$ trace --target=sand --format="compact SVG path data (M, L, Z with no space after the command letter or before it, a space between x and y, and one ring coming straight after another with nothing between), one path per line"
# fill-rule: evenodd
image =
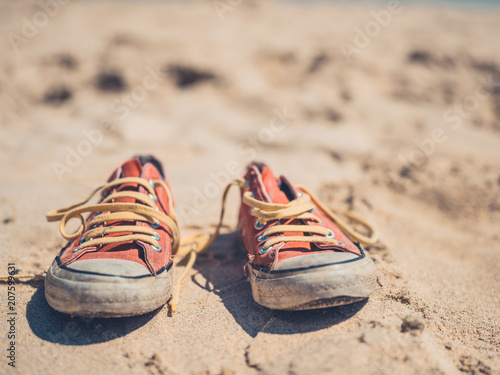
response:
M379 269L379 287L370 300L343 307L304 312L273 312L254 303L243 270L245 259L235 245L237 194L231 197L224 233L206 255L202 255L184 286L178 311L171 315L166 307L145 316L122 319L79 319L60 314L47 306L41 281L16 285L16 370L8 366L7 288L2 284L0 374L30 374L315 374L324 373L347 374L499 374L500 262L500 85L500 10L496 8L421 5L404 2L394 10L384 3L358 5L246 2L205 2L172 3L146 2L71 2L43 10L38 3L2 1L0 5L0 135L0 262L2 275L11 261L20 273L45 270L64 243L55 224L45 223L45 212L79 201L104 181L113 169L135 153L152 153L163 161L175 195L183 233L212 230L217 220L223 184L254 158L263 161L295 183L305 184L329 205L356 210L375 223L381 234L380 243L367 249Z

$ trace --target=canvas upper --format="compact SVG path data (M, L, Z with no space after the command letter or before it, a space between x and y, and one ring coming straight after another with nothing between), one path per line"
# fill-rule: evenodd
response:
M98 214L105 214L110 212L91 213L85 222L85 228L82 234L65 246L56 259L61 266L66 266L70 264L84 260L103 259L113 259L133 261L146 267L153 276L168 267L172 264L172 232L164 223L157 221L157 225L151 225L148 221L132 220L111 221L102 223L90 228L89 224ZM140 177L152 185L156 196L154 196L157 210L168 215L172 214L169 210L168 197L167 193L162 185L153 185L153 181L161 180L166 183L167 188L171 187L166 181L161 163L156 158L149 156L140 156L126 161L109 176L108 183L124 177ZM103 227L111 227L129 225L152 228L159 235L158 242L161 249L155 249L153 245L147 242L136 240L126 241L95 246L85 246L84 237L88 230ZM142 186L132 183L125 183L111 188L104 192L104 197L117 192L134 191L148 195L148 191ZM140 203L136 199L124 197L114 199L112 203L122 202L127 203ZM109 237L124 236L133 232L126 232L112 233L108 234Z
M282 268L279 264L315 264L323 260L328 261L332 259L344 260L362 257L362 251L337 225L326 213L322 208L315 204L313 209L309 213L313 214L319 220L299 219L289 218L285 219L268 221L263 227L252 213L252 208L242 203L239 214L239 230L250 259L252 265L271 271ZM252 163L248 168L244 176L247 182L245 187L240 189L242 195L247 191L251 191L254 198L263 202L287 204L299 197L302 193L297 189L283 176L276 178L268 166L261 163ZM274 236L303 236L316 235L303 232L278 233L262 238L262 234L274 225L289 225L303 225L305 230L310 226L320 226L331 230L337 243L307 242L279 242L275 244L266 253L261 251L262 247L266 241ZM292 258L297 258L300 257L300 262L291 262ZM305 256L315 255L314 257L304 258Z

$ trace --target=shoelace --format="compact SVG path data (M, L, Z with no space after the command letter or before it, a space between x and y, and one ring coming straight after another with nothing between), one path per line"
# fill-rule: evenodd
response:
M263 228L269 221L290 219L285 224L273 225L263 232L259 237L261 241L265 241L261 249L261 253L267 253L273 245L283 242L326 243L334 245L345 246L343 242L336 240L333 231L325 227L319 218L313 214L316 205L322 209L333 222L352 239L358 241L363 245L370 245L375 243L378 239L378 235L372 226L365 220L359 216L351 212L341 211L343 215L361 224L368 229L371 233L369 237L358 232L333 212L316 199L305 187L297 186L299 193L299 197L286 204L281 204L264 202L253 198L252 192L246 191L243 196L243 203L251 207L251 214L257 218L256 225ZM296 232L314 234L319 236L297 236L283 235L290 232ZM306 224L294 225L288 223L298 219L306 220ZM308 221L313 221L320 225L310 225ZM268 238L274 234L281 234L270 239Z
M112 194L104 198L102 203L77 209L88 201L100 190L105 191L110 187L120 184L115 180L96 189L87 200L65 208L47 213L47 221L61 220L60 231L66 239L73 240L82 234L85 225L82 213L87 212L93 212L112 211L114 216L98 215L88 225L91 225L97 217L97 223L113 220L141 220L156 224L156 219L162 222L171 230L173 239L173 253L180 261L189 257L183 272L174 284L173 296L169 302L172 312L176 312L176 307L179 300L182 282L192 269L198 254L211 246L218 236L223 223L227 195L232 186L247 188L247 182L242 179L235 179L227 185L223 193L219 221L212 235L204 233L192 235L181 240L169 190L163 181L153 181L153 184L139 178L123 178L121 183L137 183L146 188L154 198L154 191L151 185L156 184L163 186L168 196L169 211L172 218L154 209L154 199L138 192L126 191ZM287 204L280 204L264 202L253 198L251 191L246 191L243 196L243 203L252 208L251 213L262 227L270 220L297 219L310 220L320 223L319 219L311 212L315 207L312 201L325 212L330 219L336 223L338 227L352 239L359 241L363 245L370 245L378 242L378 235L373 226L359 216L351 212L337 210L350 219L364 225L371 233L369 237L358 232L336 214L321 203L305 187L297 186L302 195ZM336 245L344 245L331 236L330 230L319 225L299 225L282 224L272 226L262 233L263 238L273 234L289 232L300 232L314 234L321 236L288 236L282 235L266 240L262 248L269 249L276 243L294 241L311 243L315 242L330 243ZM137 230L137 226L118 226L120 232L127 231L135 232L134 234L115 237L108 239L104 237L96 238L90 237L112 233L107 230L114 227L91 229L84 235L89 241L85 242L85 246L134 240L142 240L155 246L159 246L147 227ZM67 221L74 217L79 217L82 223L79 229L74 234L69 235L64 231ZM128 197L137 199L146 204L128 203L106 203L117 197ZM15 275L14 279L29 278L43 278L43 274L33 275ZM1 276L0 280L6 280L9 276ZM142 195L139 199L137 194Z
M59 229L63 237L68 241L72 241L81 236L86 228L85 220L82 214L87 213L96 213L94 217L88 224L87 230L82 238L80 247L76 248L74 252L89 247L96 247L108 244L119 243L127 241L142 241L148 243L157 251L161 251L158 234L152 229L158 227L160 222L166 225L171 230L173 253L179 248L180 236L175 213L173 207L171 194L166 184L160 180L155 181L134 177L127 177L114 180L95 189L86 200L67 207L48 212L46 216L48 222L60 221ZM158 199L155 191L156 186L162 186L167 194L170 217L157 209L156 203ZM109 189L125 184L137 184L148 190L148 195L135 191L124 190L108 194ZM151 228L134 225L125 225L103 226L98 228L94 226L111 221L144 221L149 223ZM78 229L72 234L68 234L65 229L67 222L74 218L79 218L81 223ZM81 207L91 199L100 190L102 201L97 204ZM119 198L133 198L141 203L111 202ZM133 234L125 234L112 237L107 236L108 234L129 232Z

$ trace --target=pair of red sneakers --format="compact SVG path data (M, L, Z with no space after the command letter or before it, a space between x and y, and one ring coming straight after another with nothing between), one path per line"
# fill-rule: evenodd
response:
M128 161L112 173L107 183L97 188L87 200L47 214L47 221L60 221L60 231L69 242L55 259L47 273L45 281L45 293L48 303L56 310L73 315L99 317L113 317L139 315L159 308L174 296L173 310L178 296L173 283L173 257L177 254L181 258L189 255L188 271L193 264L196 254L212 244L221 225L210 239L202 236L181 240L171 191L160 162L152 156L139 156ZM370 258L366 256L361 245L376 242L376 234L366 222L352 214L347 215L371 229L371 235L367 237L355 231L339 217L323 205L304 188L294 186L284 177L276 178L265 164L253 163L247 168L244 178L233 181L224 191L224 201L230 186L240 186L242 201L239 216L238 232L249 259L247 266L254 299L260 304L271 309L294 310L311 309L346 304L368 298L376 288L376 269ZM66 223L75 217L82 221L79 229L73 234L66 233ZM83 206L99 191L101 196L98 204Z

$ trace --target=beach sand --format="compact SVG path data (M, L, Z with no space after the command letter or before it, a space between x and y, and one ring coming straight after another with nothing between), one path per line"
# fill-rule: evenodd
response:
M71 2L44 10L38 3L4 1L0 3L0 244L0 274L5 274L9 262L21 273L45 271L64 243L56 224L45 223L45 212L82 200L122 162L137 153L154 154L163 161L174 192L183 234L212 231L218 217L223 185L253 159L267 162L276 173L286 175L293 183L306 185L328 204L360 212L380 230L381 242L367 249L378 267L378 288L370 300L338 308L298 312L273 312L254 303L243 270L246 260L235 244L237 193L231 195L223 236L198 261L184 284L177 313L170 314L167 307L145 316L117 319L79 319L56 312L46 304L42 282L32 281L16 285L16 370L8 366L7 288L2 284L0 373L39 374L317 374L324 373L347 374L500 374L500 311L500 84L500 13L498 8L420 5L404 3L393 13L386 4L227 2L225 7L209 2Z

